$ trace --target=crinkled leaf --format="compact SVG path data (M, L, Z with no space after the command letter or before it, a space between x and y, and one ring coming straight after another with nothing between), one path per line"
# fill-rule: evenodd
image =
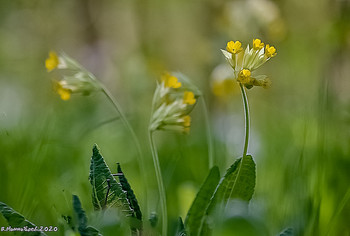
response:
M134 232L141 231L142 229L142 213L135 195L127 179L122 171L121 167L119 163L117 163L117 169L118 175L117 175L122 188L126 193L127 200L128 200L129 206L133 211L133 215L131 216L137 219L136 221L131 221L135 224L131 225L131 230Z
M214 193L220 180L220 175L218 167L214 166L210 171L205 181L202 185L196 196L188 213L186 218L185 223L189 235L202 235L202 226L206 223L207 215L207 211L211 203L211 200Z
M73 195L73 208L78 220L78 229L79 233L83 236L93 236L97 235L98 236L102 236L99 232L98 230L91 226L89 226L88 227L86 214L81 205L81 203L78 197L79 196Z
M250 201L254 192L256 179L256 166L254 161L251 155L247 155L246 157L237 159L231 167L227 170L225 175L221 181L216 194L219 198L221 202L222 202L226 205L227 201L234 199L240 199L246 201Z
M142 215L141 210L135 195L127 179L122 171L121 167L119 163L117 163L118 178L122 188L126 193L126 196L129 202L131 210L132 208L134 212L134 215L137 219L142 220Z
M95 144L93 148L93 154L91 159L90 172L89 179L92 186L92 200L95 210L100 210L104 209L108 207L116 207L120 209L126 216L133 216L133 210L129 206L125 191L123 191L121 186L115 179L111 173L100 152L96 144Z
M0 211L4 217L5 217L8 222L9 225L13 228L19 228L23 229L38 228L38 227L29 221L27 220L20 214L4 203L0 201ZM38 231L33 232L21 231L16 231L16 235L21 235L28 236L26 235L33 236L42 236L46 235L45 233Z
M207 208L206 216L211 215L214 211L215 208L220 211L225 209L228 201L235 199L240 199L246 201L250 201L254 192L255 186L256 176L255 163L251 155L247 155L246 157L237 159L226 172L225 176L221 178L221 179L216 188L213 195ZM199 235L206 235L210 234L210 228L206 220L202 225L201 231L199 231Z

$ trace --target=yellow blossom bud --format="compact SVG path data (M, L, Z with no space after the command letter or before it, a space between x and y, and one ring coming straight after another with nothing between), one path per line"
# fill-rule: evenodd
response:
M71 90L64 87L61 81L57 82L56 80L54 83L54 89L57 93L58 94L59 94L62 100L66 101L70 99L72 91Z
M45 61L45 67L46 67L48 72L52 71L53 69L57 68L58 64L59 64L59 60L57 55L56 52L52 51L49 52L49 56Z
M251 74L250 70L246 69L244 69L240 71L238 77L238 82L243 83L243 84L248 83L250 82L250 78Z
M268 58L272 58L272 57L276 56L277 53L275 47L271 46L268 44L267 43L265 50L265 54Z
M183 103L186 104L193 105L196 101L196 99L194 97L194 93L190 91L185 91L184 94L183 99Z
M189 127L191 123L191 117L188 115L187 115L183 117L183 123L184 127Z
M164 86L170 88L180 88L181 86L181 82L178 81L177 77L171 75L167 73L166 74L162 76L162 81L164 82Z
M260 82L261 86L266 89L270 88L272 83L271 84L271 80L267 78L266 79L262 79Z
M227 44L227 48L226 46L227 51L231 53L236 54L242 51L244 49L241 47L241 43L240 41L232 42L234 41L229 41Z
M57 92L60 96L62 100L66 100L65 101L70 99L71 95L71 94L70 90L61 88L62 89L58 89Z
M253 49L255 50L259 50L263 48L264 47L264 43L262 43L260 39L253 39Z

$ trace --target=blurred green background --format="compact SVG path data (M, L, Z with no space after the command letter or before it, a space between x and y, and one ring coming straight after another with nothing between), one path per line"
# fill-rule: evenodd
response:
M278 55L258 70L270 76L273 84L271 89L254 88L248 92L250 102L252 130L249 151L257 162L257 188L245 219L269 235L275 235L286 227L292 227L297 235L350 235L350 187L350 2L346 0L274 0L186 0L99 0L53 1L41 0L0 2L0 201L5 202L37 225L56 225L61 214L68 214L71 210L71 194L77 194L88 212L92 212L91 191L88 179L91 150L94 143L99 145L108 165L116 173L116 161L120 163L140 202L146 219L151 211L158 211L157 187L147 137L147 128L156 81L164 70L179 71L187 75L202 90L209 109L214 145L215 161L222 173L240 155L243 146L244 126L242 102L239 93L228 96L215 96L212 91L213 71L218 65L226 63L219 49L224 49L228 40L240 40L245 44L258 37L277 48ZM192 114L191 134L157 133L156 138L166 188L171 232L175 231L178 216L184 217L198 189L208 173L208 151L202 105L198 104ZM121 104L125 113L138 135L146 158L147 181L142 179L138 170L135 148L130 135L109 103L102 94L94 94L88 97L74 96L68 101L62 101L52 88L51 75L46 72L44 62L50 49L64 52L76 59L108 87ZM143 191L145 182L149 184L148 202ZM0 216L0 226L8 225L4 218Z

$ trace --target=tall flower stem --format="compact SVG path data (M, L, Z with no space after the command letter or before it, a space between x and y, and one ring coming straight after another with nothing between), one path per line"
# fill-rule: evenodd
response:
M153 132L149 130L149 141L150 143L153 160L154 165L155 169L158 187L159 194L160 200L160 205L162 213L162 236L166 236L167 234L167 212L166 199L166 195L162 177L160 165L158 155L153 137Z
M210 124L208 108L207 108L205 100L203 96L200 96L201 100L202 100L202 104L204 115L204 120L206 127L207 138L208 150L208 156L209 162L208 160L209 169L213 168L214 162L213 145L213 141L211 132L210 127L211 127Z
M245 90L242 84L240 82L240 87L242 95L243 105L244 105L245 121L245 139L243 153L243 158L245 158L247 154L249 139L250 122L249 107L247 95Z
M102 91L114 107L118 114L119 114L124 125L130 133L132 137L134 144L136 147L138 154L138 162L140 173L144 182L144 198L146 204L147 202L147 185L148 187L147 181L147 177L145 168L144 159L141 149L141 147L135 132L122 111L118 102L104 85L100 83L100 86Z

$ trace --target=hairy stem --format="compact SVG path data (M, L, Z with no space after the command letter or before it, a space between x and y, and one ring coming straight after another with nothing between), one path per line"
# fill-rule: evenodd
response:
M160 165L158 156L155 144L153 138L153 132L149 130L149 140L151 148L153 160L154 165L156 174L157 181L159 194L160 200L160 205L162 213L162 236L166 236L167 234L167 212L166 199L166 195L162 177Z
M137 150L138 154L137 156L138 160L138 164L140 172L140 174L144 182L144 201L146 204L147 200L147 177L145 169L144 158L142 153L140 144L135 132L122 111L118 102L104 85L100 83L100 88L101 86L102 91L106 96L107 98L112 104L119 115L124 125L130 133Z
M245 90L242 84L240 82L240 85L242 96L244 108L245 118L245 139L243 153L243 159L247 154L248 146L249 142L249 138L250 122L249 107L247 95Z

